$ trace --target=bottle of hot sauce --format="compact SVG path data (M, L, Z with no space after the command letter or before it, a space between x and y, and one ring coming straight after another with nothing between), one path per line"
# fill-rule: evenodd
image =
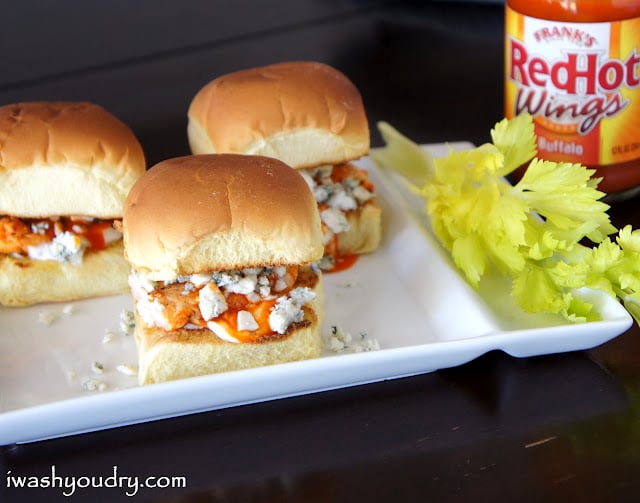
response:
M640 192L640 0L507 0L505 23L505 114L508 119L522 113L530 113L534 118L539 158L553 161L579 163L596 170L595 176L603 178L598 187L607 194L610 200L625 198Z

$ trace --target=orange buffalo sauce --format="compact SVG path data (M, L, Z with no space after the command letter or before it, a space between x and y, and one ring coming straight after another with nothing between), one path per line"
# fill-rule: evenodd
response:
M340 254L335 257L334 265L329 272L338 272L343 271L349 269L354 266L358 259L360 255L353 253L349 254Z
M91 249L96 250L101 250L106 248L107 244L105 238L105 233L108 229L113 227L112 222L101 220L85 226L85 229L81 235L89 241Z
M324 272L335 273L349 269L357 262L359 255L354 253L346 254L339 252L338 244L339 234L334 234L330 240L326 243L324 251L324 256L329 256L333 257L333 264L331 268ZM320 207L322 210L322 205ZM323 223L323 228L325 227Z
M508 119L522 113L530 113L534 118L539 158L559 162L579 163L596 170L595 176L604 178L598 187L612 198L629 196L640 191L640 0L507 0L505 22L505 114Z
M241 342L254 342L273 334L269 324L269 315L276 302L275 300L266 300L256 303L248 303L241 308L230 308L214 320L223 326L227 332ZM258 324L258 329L253 331L245 330L239 330L237 319L238 313L241 309L250 312Z

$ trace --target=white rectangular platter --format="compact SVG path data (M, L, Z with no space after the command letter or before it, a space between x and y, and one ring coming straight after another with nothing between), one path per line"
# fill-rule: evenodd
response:
M64 305L51 304L18 309L0 308L0 444L22 443L194 413L419 374L463 364L491 350L502 350L513 356L522 357L586 349L602 344L630 328L632 319L616 300L598 293L586 292L595 302L603 320L584 324L570 324L556 316L524 314L514 305L502 280L495 277L483 291L473 291L452 266L448 257L429 232L422 201L410 193L392 174L380 172L367 157L358 163L370 171L383 211L383 244L375 253L362 257L350 270L325 276L326 298L326 318L322 329L329 342L333 326L352 335L355 345L337 353L328 346L322 358L200 377L142 387L137 386L136 376L123 373L121 365L136 366L137 358L133 337L119 330L120 314L132 309L129 295L88 300ZM470 147L468 143L425 145L434 155L444 155L448 148ZM377 341L381 349L370 351L355 351L360 341ZM92 370L93 362L101 362L103 373Z

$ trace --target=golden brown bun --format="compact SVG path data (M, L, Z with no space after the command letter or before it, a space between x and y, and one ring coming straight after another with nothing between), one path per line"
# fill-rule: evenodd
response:
M377 249L380 243L382 231L381 218L381 208L373 200L368 202L357 211L348 213L347 216L350 226L349 230L338 235L338 249L341 254L360 254L369 253Z
M263 155L276 158L295 168L313 167L328 164L336 164L359 158L369 153L370 141L368 123L359 91L345 75L330 66L315 62L287 62L240 71L219 77L202 88L192 100L188 113L188 136L192 152L196 154L225 152Z
M64 264L51 260L44 261L13 258L7 255L0 255L0 304L7 306L24 306L47 302L61 302L99 296L126 293L130 290L127 282L130 269L123 255L123 242L119 239L104 250L86 253L80 266Z
M322 281L321 276L314 289L317 296L313 302L304 307L305 319L309 325L293 329L278 338L255 343L233 343L224 341L208 330L188 330L184 329L168 332L158 328L148 328L136 313L136 322L135 335L139 358L138 381L142 385L184 378L313 358L320 356L323 349L321 327L324 314L323 310L324 298Z
M154 166L135 184L125 203L123 222L126 257L135 269L147 273L153 280L172 280L180 274L192 274L204 271L234 269L270 265L303 264L319 259L323 252L321 225L315 200L307 184L299 173L278 160L264 157L226 154L171 158Z
M0 106L0 213L22 217L43 217L65 215L98 217L107 219L120 217L124 200L130 188L146 167L144 153L137 139L128 127L100 106L91 103L59 102L34 102Z

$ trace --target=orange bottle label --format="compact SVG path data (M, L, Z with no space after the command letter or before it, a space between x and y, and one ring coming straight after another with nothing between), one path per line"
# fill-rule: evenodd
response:
M612 22L578 23L545 20L523 15L507 7L506 12L505 68L505 114L509 119L520 113L529 113L534 116L538 145L538 157L549 160L580 163L589 166L615 164L640 159L640 18Z

